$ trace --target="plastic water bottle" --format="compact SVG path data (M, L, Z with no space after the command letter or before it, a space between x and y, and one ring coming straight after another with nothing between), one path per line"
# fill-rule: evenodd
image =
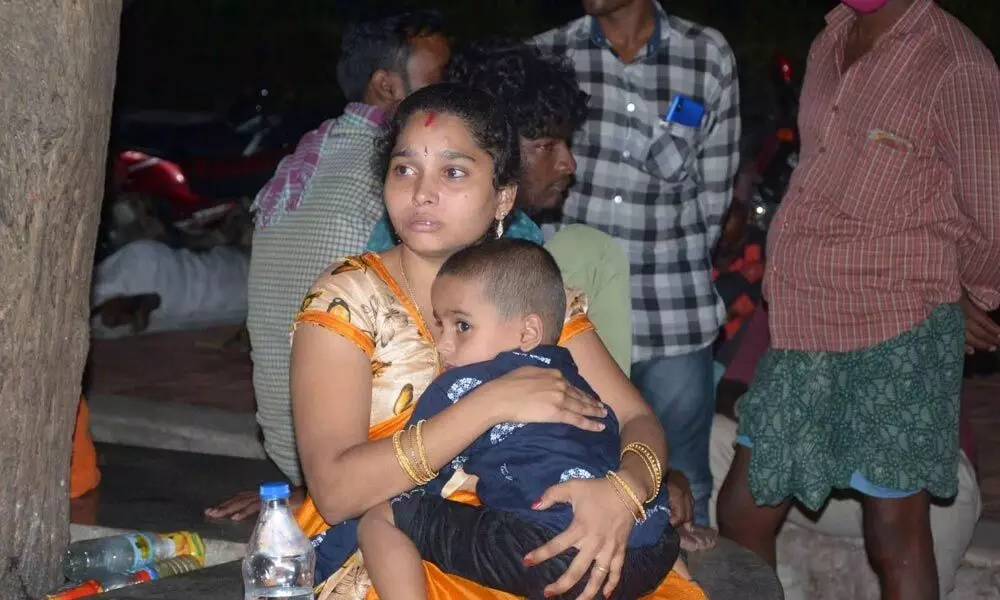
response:
M265 483L260 486L262 508L256 525L247 547L247 553L242 565L245 590L245 600L312 600L315 563L315 552L311 544L294 519L288 505L290 490L288 483Z
M63 560L64 575L71 581L79 582L91 579L98 579L109 574L124 574L131 573L152 565L154 561L189 555L195 557L202 562L204 558L204 545L199 535L193 532L181 531L162 535L145 532L138 532L75 542L69 545Z
M76 600L93 596L109 591L140 584L175 575L191 572L202 568L202 560L193 556L179 556L173 558L154 562L152 566L133 573L126 574L109 572L95 578L62 589L44 597L44 600Z
M196 557L192 556L179 556L168 559L154 562L153 566L143 570L152 576L157 579L186 573L201 569L203 566L203 561Z

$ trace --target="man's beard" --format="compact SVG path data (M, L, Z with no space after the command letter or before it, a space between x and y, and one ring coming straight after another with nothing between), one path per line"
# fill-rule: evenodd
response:
M562 219L563 212L562 203L558 207L542 209L536 211L533 213L528 213L532 220L539 224L550 223L559 223Z
M526 214L537 224L550 223L555 223L561 221L567 189L563 189L560 194L559 201L552 206L540 206L529 201L525 194L519 190L519 192L515 200L515 206Z

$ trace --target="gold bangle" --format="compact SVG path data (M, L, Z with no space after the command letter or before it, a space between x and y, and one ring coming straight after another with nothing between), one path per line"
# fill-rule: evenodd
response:
M408 459L405 454L401 440L404 431L400 430L393 435L393 444L396 455L397 461L408 477L415 485L422 485L419 478L412 468Z
M428 477L421 467L420 462L420 457L417 436L417 430L415 425L411 425L407 429L406 445L410 466L417 475L420 485L424 485L433 479L433 477Z
M416 426L416 437L417 445L420 457L420 466L423 470L424 474L428 477L429 482L438 476L438 472L433 471L430 467L427 457L422 435L422 428L425 421L423 420L419 420Z
M405 431L403 439L403 446L405 450L409 465L417 475L420 480L424 479L420 473L419 474L418 463L419 458L415 447L414 430L413 426L409 426Z
M642 520L646 521L646 510L642 505L632 488L621 476L613 471L608 471L608 476L622 489L635 506L638 514L642 516Z
M632 501L634 502L642 516L643 520L646 518L645 511L643 504L637 495L628 483L617 473L613 471L609 471L609 475L622 487Z
M646 503L650 502L658 496L661 488L663 477L662 467L658 458L649 446L643 443L638 442L634 442L627 445L622 451L620 456L620 460L624 460L625 455L631 452L635 454L642 459L652 480L652 492L646 501Z
M410 452L407 447L407 443L410 439L405 436L406 432L407 431L400 432L400 448L402 464L407 473L407 474L415 485L419 486L424 484L423 480L417 472L414 466L412 458L410 456Z
M630 513L636 523L640 523L640 515L635 510L625 493L619 488L617 483L610 477L606 477L606 479L623 505Z
M652 502L658 495L660 490L660 484L661 478L657 476L656 471L648 461L644 459L643 461L647 469L649 475L651 479L652 487L650 494L647 498L644 503Z
M609 471L606 478L612 488L622 503L631 514L636 523L641 523L645 518L645 514L640 505L635 504L633 500L629 498L626 491L621 488L619 482L612 475L613 472Z
M639 442L632 442L625 447L622 451L620 458L624 458L625 454L629 452L635 453L644 459L650 469L662 479L663 472L661 463L652 448L646 444Z

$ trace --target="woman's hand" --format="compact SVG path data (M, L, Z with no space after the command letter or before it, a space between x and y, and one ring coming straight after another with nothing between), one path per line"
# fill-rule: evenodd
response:
M484 385L470 393L465 402L474 398L492 411L494 424L506 422L529 423L565 423L588 431L600 431L604 429L603 423L595 420L607 416L607 407L570 384L558 370L533 367L522 367Z
M555 582L546 587L545 596L551 596L568 592L590 569L590 578L585 590L578 598L584 600L595 598L599 592L608 597L619 582L629 535L634 524L633 514L621 500L607 479L602 478L594 480L572 480L552 486L532 508L543 511L558 503L568 503L573 507L574 517L569 527L544 545L528 554L523 560L527 566L538 564L574 547L579 551L566 572Z

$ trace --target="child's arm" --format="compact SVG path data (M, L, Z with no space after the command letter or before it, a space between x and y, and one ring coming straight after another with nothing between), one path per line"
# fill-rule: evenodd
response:
M416 546L404 533L395 527L392 510L389 503L384 503L371 509L361 517L358 530L359 546L363 556L365 566L379 597L388 600L424 600L426 596L424 573L421 558Z

